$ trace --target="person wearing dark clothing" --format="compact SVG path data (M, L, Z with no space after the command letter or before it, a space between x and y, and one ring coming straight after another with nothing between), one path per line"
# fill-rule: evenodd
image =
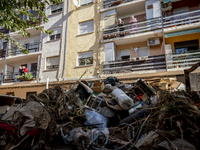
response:
M120 18L118 20L119 32L120 30L120 36L124 36L125 33L121 32L122 31L126 30L125 29L123 26L124 24Z
M19 70L19 74L22 75L24 73L22 67L20 65Z

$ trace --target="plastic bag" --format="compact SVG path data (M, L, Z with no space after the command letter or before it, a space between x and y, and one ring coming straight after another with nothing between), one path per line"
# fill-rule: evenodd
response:
M84 123L85 126L90 125L100 128L108 127L107 126L108 119L102 115L94 111L91 111L87 109L85 111L86 119L87 119Z

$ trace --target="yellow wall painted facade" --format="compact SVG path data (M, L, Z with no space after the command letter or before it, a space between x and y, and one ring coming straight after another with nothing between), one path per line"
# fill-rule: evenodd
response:
M99 40L99 27L100 23L99 20L100 16L99 9L99 4L95 2L91 4L77 8L73 3L73 1L71 0L70 4L69 25L68 38L67 57L66 64L67 62L66 69L66 78L68 79L77 78L81 76L84 72L87 68L88 69L87 73L83 76L86 77L92 77L96 75L98 69L99 59L98 61ZM86 52L89 51L93 51L93 65L81 66L77 66L78 58L78 53L82 52ZM87 21L91 21L89 20L94 20L94 32L80 35L78 35L78 29L79 23Z
M193 33L195 34L190 34L178 36L166 38L165 41L166 44L171 44L172 48L172 51L175 52L174 44L175 42L179 42L193 40L199 39L198 40L200 44L200 33Z
M37 94L41 93L46 87L33 87L27 88L28 87L24 88L20 88L6 89L0 89L0 94L6 94L8 92L14 92L14 95L20 97L24 99L26 99L26 93L29 92L37 92Z

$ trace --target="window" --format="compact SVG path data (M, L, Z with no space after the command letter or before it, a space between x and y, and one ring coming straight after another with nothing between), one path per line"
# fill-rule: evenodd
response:
M80 0L79 3L80 1L80 6L87 5L87 4L94 3L94 0Z
M37 92L26 92L26 98L27 98L31 95L33 95L31 94L37 95Z
M130 50L128 49L126 50L121 50L120 53L120 59L123 60L129 60L130 56Z
M188 41L176 42L174 44L176 54L186 53L187 52L197 50L199 49L199 41L197 40L192 40Z
M37 63L31 63L31 72L36 72L37 70Z
M3 42L3 49L6 49L7 47L7 42Z
M82 34L89 33L94 31L94 25L93 20L89 21L79 23L79 35Z
M47 70L52 69L58 69L59 67L59 56L55 56L57 57L48 57L46 60L46 68Z
M78 65L81 66L86 65L93 64L93 51L88 51L90 52L78 53Z
M53 34L49 36L51 42L51 40L56 40L61 38L61 28L60 28L53 29L54 33Z
M55 5L51 6L51 13L54 14L60 12L64 11L63 10L63 3L62 3L58 5Z

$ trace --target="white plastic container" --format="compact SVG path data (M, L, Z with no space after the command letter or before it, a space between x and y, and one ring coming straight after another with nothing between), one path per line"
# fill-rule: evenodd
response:
M121 89L117 88L113 90L111 94L115 97L115 99L122 109L123 108L124 110L128 110L131 109L134 105L134 103L132 99L124 93Z

